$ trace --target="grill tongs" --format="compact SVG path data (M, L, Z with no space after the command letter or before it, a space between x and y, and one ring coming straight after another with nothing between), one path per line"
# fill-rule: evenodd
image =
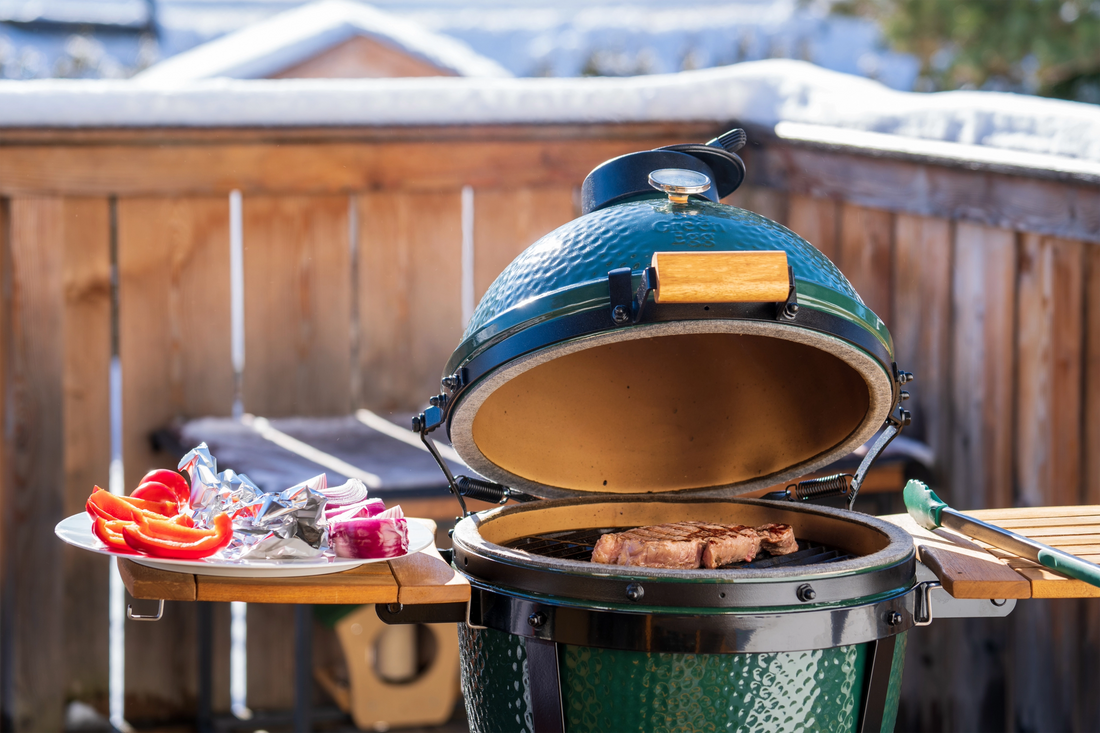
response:
M920 481L910 480L905 487L903 493L908 513L918 525L930 531L944 527L981 541L1000 549L1031 560L1049 569L1100 588L1100 566L1064 551L958 512L947 505L928 487Z

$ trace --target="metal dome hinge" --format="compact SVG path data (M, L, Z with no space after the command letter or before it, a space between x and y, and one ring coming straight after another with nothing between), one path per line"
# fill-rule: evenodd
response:
M633 290L633 271L627 267L614 269L608 272L610 303L610 313L612 321L618 326L632 325L640 322L650 293L657 288L657 269L650 265L642 271L641 281L637 289Z
M866 474L875 460L902 430L911 423L911 413L902 407L900 403L910 398L908 391L898 389L885 424L884 428L877 439L864 457L852 480L848 495L848 506L849 510L853 509L855 500ZM899 370L896 363L892 363L892 369L895 382L899 387L914 380L913 374Z
M441 387L449 392L453 395L468 383L468 368L462 367L452 374L441 379Z

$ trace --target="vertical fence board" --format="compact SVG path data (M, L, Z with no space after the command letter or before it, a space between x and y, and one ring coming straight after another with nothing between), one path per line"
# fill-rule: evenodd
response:
M1025 234L1021 249L1019 284L1017 410L1017 502L1024 505L1078 504L1082 496L1081 454L1083 311L1084 248L1081 243ZM1079 654L1083 644L1078 620L1081 603L1072 601L1041 601L1027 604L1013 619L1015 634L1015 722L1020 729L1069 729L1074 726L1076 692L1081 679Z
M1086 266L1084 342L1085 353L1084 364L1083 467L1082 504L1100 504L1100 246L1090 244L1085 246L1085 260ZM1085 692L1078 696L1078 714L1077 727L1081 730L1100 730L1100 696L1091 693L1100 688L1100 601L1090 599L1081 602L1079 609L1083 639L1079 689Z
M1082 496L1080 482L1083 330L1083 247L1082 243L1024 234L1021 249L1019 275L1016 451L1017 503L1026 506L1077 504Z
M808 241L835 263L839 261L840 254L838 237L839 227L838 202L832 199L824 199L802 194L790 194L788 227Z
M894 340L896 360L900 368L913 373L917 379L907 388L912 395L907 407L913 413L913 423L906 433L930 445L935 453L938 468L942 468L947 457L950 432L949 368L950 340L952 244L950 221L905 215L898 215L895 224L894 294L893 317L888 324Z
M839 266L863 299L867 306L887 324L892 324L893 228L893 217L889 212L865 208L846 203L841 206L840 255Z
M411 256L409 244L413 199L409 194L383 192L360 196L357 202L359 216L359 265L358 280L360 364L360 382L365 406L375 410L398 408L413 410L425 398L418 395L412 376L407 370L411 356L410 340L405 337L412 319L409 269ZM456 300L446 305L451 308L461 308ZM417 316L431 316L416 308Z
M414 410L423 406L429 396L439 392L439 380L446 361L461 338L461 193L457 190L415 194L392 192L366 194L360 198L360 254L359 291L364 402L374 410Z
M65 686L64 566L62 548L51 529L63 517L65 480L63 442L64 319L63 202L58 198L27 198L12 199L6 257L7 290L2 316L6 321L5 413L3 417L4 464L3 566L3 653L4 725L7 729L32 731L59 730L63 725Z
M244 196L243 226L245 281L245 338L244 409L267 416L343 414L351 409L350 358L351 273L348 234L348 198L344 196Z
M1016 269L1015 233L1009 231L960 222L956 229L955 264L953 282L954 341L952 386L954 407L952 452L947 489L950 503L960 510L1013 505L1012 484L1012 426L1014 388L1013 379L1015 348L1014 330Z
M1023 235L1019 256L1016 451L1017 503L1027 506L1077 504L1081 498L1081 432L1084 250L1082 243L1032 235ZM1013 698L1015 726L1021 730L1073 730L1075 705L1080 677L1079 651L1083 642L1078 621L1079 601L1028 601L1011 619L1014 632Z
M1084 381L1085 385L1084 426L1084 460L1083 504L1100 504L1100 245L1087 245L1085 258L1087 277L1084 297L1086 306L1085 325L1085 347Z
M475 303L481 297L498 274L521 252L541 237L574 217L573 187L549 187L545 188L525 188L517 190L495 189L479 189L475 192L474 255L474 281Z
M230 352L228 200L223 197L201 198L128 198L118 202L119 346L123 385L123 456L127 491L151 468L172 466L174 459L152 452L149 434L178 417L230 414L233 396L233 376ZM127 715L134 719L161 719L179 715L193 715L196 691L195 610L191 604L168 604L164 619L155 624L127 624L126 661Z
M148 435L174 418L229 414L233 404L233 376L230 351L229 276L229 227L227 199L221 197L168 199L158 198L121 199L118 205L120 304L120 357L123 375L123 400L124 458L128 488L151 468L165 466L165 457L152 455Z
M102 198L65 199L63 215L64 355L64 392L63 401L65 493L63 513L68 516L82 511L93 484L107 485L110 460L110 419L109 376L111 348L110 224L108 200ZM68 696L105 707L108 682L108 595L109 563L108 558L66 546L65 551L65 644Z

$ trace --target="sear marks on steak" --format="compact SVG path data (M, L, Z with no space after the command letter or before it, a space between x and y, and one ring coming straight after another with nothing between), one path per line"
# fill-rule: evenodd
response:
M741 525L727 525L693 521L648 526L601 536L594 548L591 560L596 563L673 569L716 568L732 562L753 560L762 548L774 554L787 554L797 550L797 542L789 525L769 524L756 529Z
M761 547L761 537L753 528L744 526L726 526L727 532L721 536L708 538L701 559L702 567L714 569L732 562L747 562L753 560Z
M798 550L797 541L790 525L773 523L759 526L755 529L761 538L761 549L767 551L773 555L784 555L793 553Z

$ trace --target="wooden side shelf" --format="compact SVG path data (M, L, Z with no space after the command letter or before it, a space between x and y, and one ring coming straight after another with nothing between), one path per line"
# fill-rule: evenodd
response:
M919 557L937 576L945 589L956 598L1081 598L1100 597L1100 588L1057 574L1032 562L943 528L930 532L918 527L906 513L880 517L901 527L913 535ZM974 517L1079 556L1091 562L1100 561L1100 506L1067 506L981 510L966 513Z
M137 599L185 601L239 601L256 603L363 604L393 603L418 604L464 602L470 598L469 582L445 563L433 546L418 553L384 563L373 563L340 573L300 578L230 578L161 571L120 558L119 571L130 594ZM1100 597L1100 588L1056 574L1034 563L942 528L930 533L916 525L906 513L881 517L912 534L920 559L936 574L945 589L956 598L1069 598ZM1077 506L984 510L969 513L973 516L1096 562L1100 557L1100 506Z
M412 555L386 562L372 563L339 573L297 578L234 578L171 572L150 568L130 560L119 560L120 574L127 589L134 598L154 600L268 603L346 604L415 603L419 604L465 602L470 598L470 584L445 562L433 546ZM434 533L434 521L416 520L430 525Z

